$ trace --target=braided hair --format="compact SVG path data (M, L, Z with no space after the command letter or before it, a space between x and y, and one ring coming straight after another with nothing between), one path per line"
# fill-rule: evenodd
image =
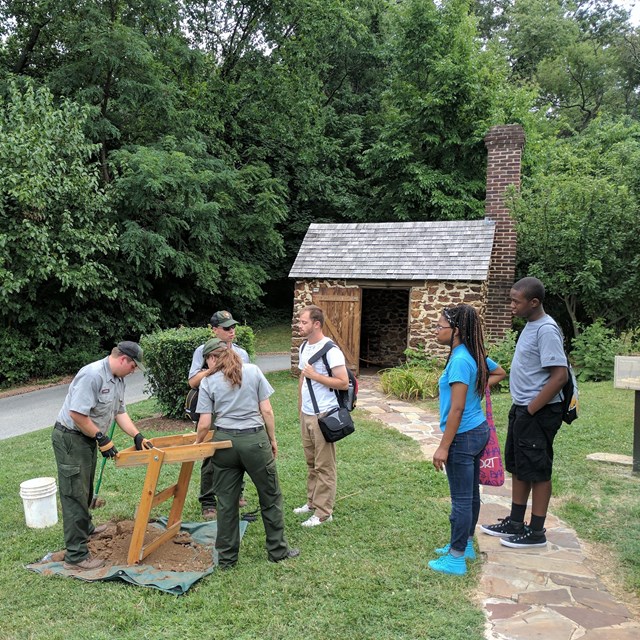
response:
M487 356L484 345L484 340L482 327L478 313L474 307L464 304L460 304L453 307L446 308L442 311L444 317L453 330L458 329L460 341L467 348L477 365L478 370L476 386L476 392L478 396L482 397L488 382L489 372L486 360ZM453 350L454 331L452 331L449 354L447 358L448 363Z

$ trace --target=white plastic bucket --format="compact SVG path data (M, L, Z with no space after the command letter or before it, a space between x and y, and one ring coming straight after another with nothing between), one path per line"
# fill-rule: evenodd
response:
M57 487L55 479L50 477L42 477L25 481L20 484L20 495L23 501L26 523L29 528L43 528L55 525L58 521L57 505L56 498Z

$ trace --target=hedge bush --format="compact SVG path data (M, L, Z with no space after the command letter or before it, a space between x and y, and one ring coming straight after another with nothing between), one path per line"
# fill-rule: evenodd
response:
M615 356L623 354L626 350L621 340L615 336L614 331L605 326L603 320L599 319L583 329L579 336L573 339L572 359L575 363L577 371L577 376L580 381L603 381L613 379L615 360Z
M198 328L181 327L176 329L169 329L142 336L140 343L144 351L144 359L148 384L151 391L157 400L163 415L174 418L184 418L184 400L189 389L188 376L194 350L212 337L213 333L210 327ZM251 327L238 325L236 329L236 342L247 351L252 360L255 355L255 336Z

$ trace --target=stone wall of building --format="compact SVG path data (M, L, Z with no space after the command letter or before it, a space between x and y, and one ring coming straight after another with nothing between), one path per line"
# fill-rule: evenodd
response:
M496 222L495 236L488 281L488 289L487 310L485 318L485 330L490 338L501 339L511 326L511 316L509 302L509 293L515 277L516 255L516 235L515 224L506 203L506 192L512 186L519 188L521 179L521 159L525 138L524 129L519 125L493 126L485 138L485 142L488 152L486 194L486 216Z
M432 356L442 357L448 354L448 348L436 344L434 326L437 322L444 308L458 304L468 304L474 306L482 317L486 310L486 298L487 286L486 282L462 281L443 282L429 281L423 285L412 288L410 295L410 305L409 344L410 348L423 349Z
M410 289L363 289L362 298L360 359L363 366L368 367L393 367L403 363L406 358L404 354L408 341L408 320Z
M378 366L393 366L405 359L402 355L406 347L425 349L429 354L439 357L446 357L449 348L437 346L433 328L445 307L463 303L473 305L483 318L486 312L487 282L465 281L439 282L428 281L412 287L407 293L407 289L367 289L363 291L362 325L361 333L379 330L381 338L378 348L378 355L381 361ZM343 280L297 280L294 289L294 298L292 328L291 371L298 375L298 351L303 339L298 333L297 322L299 312L303 307L313 304L313 294L321 287L360 288L356 284ZM371 349L368 359L374 365ZM369 341L370 346L374 341L372 336Z

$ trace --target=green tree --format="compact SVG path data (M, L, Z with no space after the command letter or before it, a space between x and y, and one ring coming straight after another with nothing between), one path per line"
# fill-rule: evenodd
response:
M475 21L468 13L468 3L464 0L449 0L439 10L431 0L411 0L399 5L397 15L392 23L389 59L393 61L388 89L383 95L379 134L371 148L363 152L362 164L368 180L369 196L362 216L369 220L466 219L483 216L485 180L485 153L483 138L493 121L494 101L503 82L502 70L491 51L481 49L475 30Z
M106 324L94 311L97 301L114 299L118 294L117 282L105 263L108 256L116 251L116 240L106 195L100 188L96 172L87 162L97 149L86 140L83 129L88 117L87 109L66 100L56 107L51 92L26 81L21 89L14 81L0 99L0 321L4 328L11 328L28 337L31 348L41 345L59 349L83 338L93 338Z
M599 317L618 330L636 327L640 321L640 185L638 177L640 169L640 125L627 118L614 120L597 119L578 137L559 139L549 145L534 167L532 175L525 178L521 195L514 201L514 210L518 223L518 257L522 271L541 278L550 293L562 300L572 324L574 335L578 335L580 322L590 323Z

